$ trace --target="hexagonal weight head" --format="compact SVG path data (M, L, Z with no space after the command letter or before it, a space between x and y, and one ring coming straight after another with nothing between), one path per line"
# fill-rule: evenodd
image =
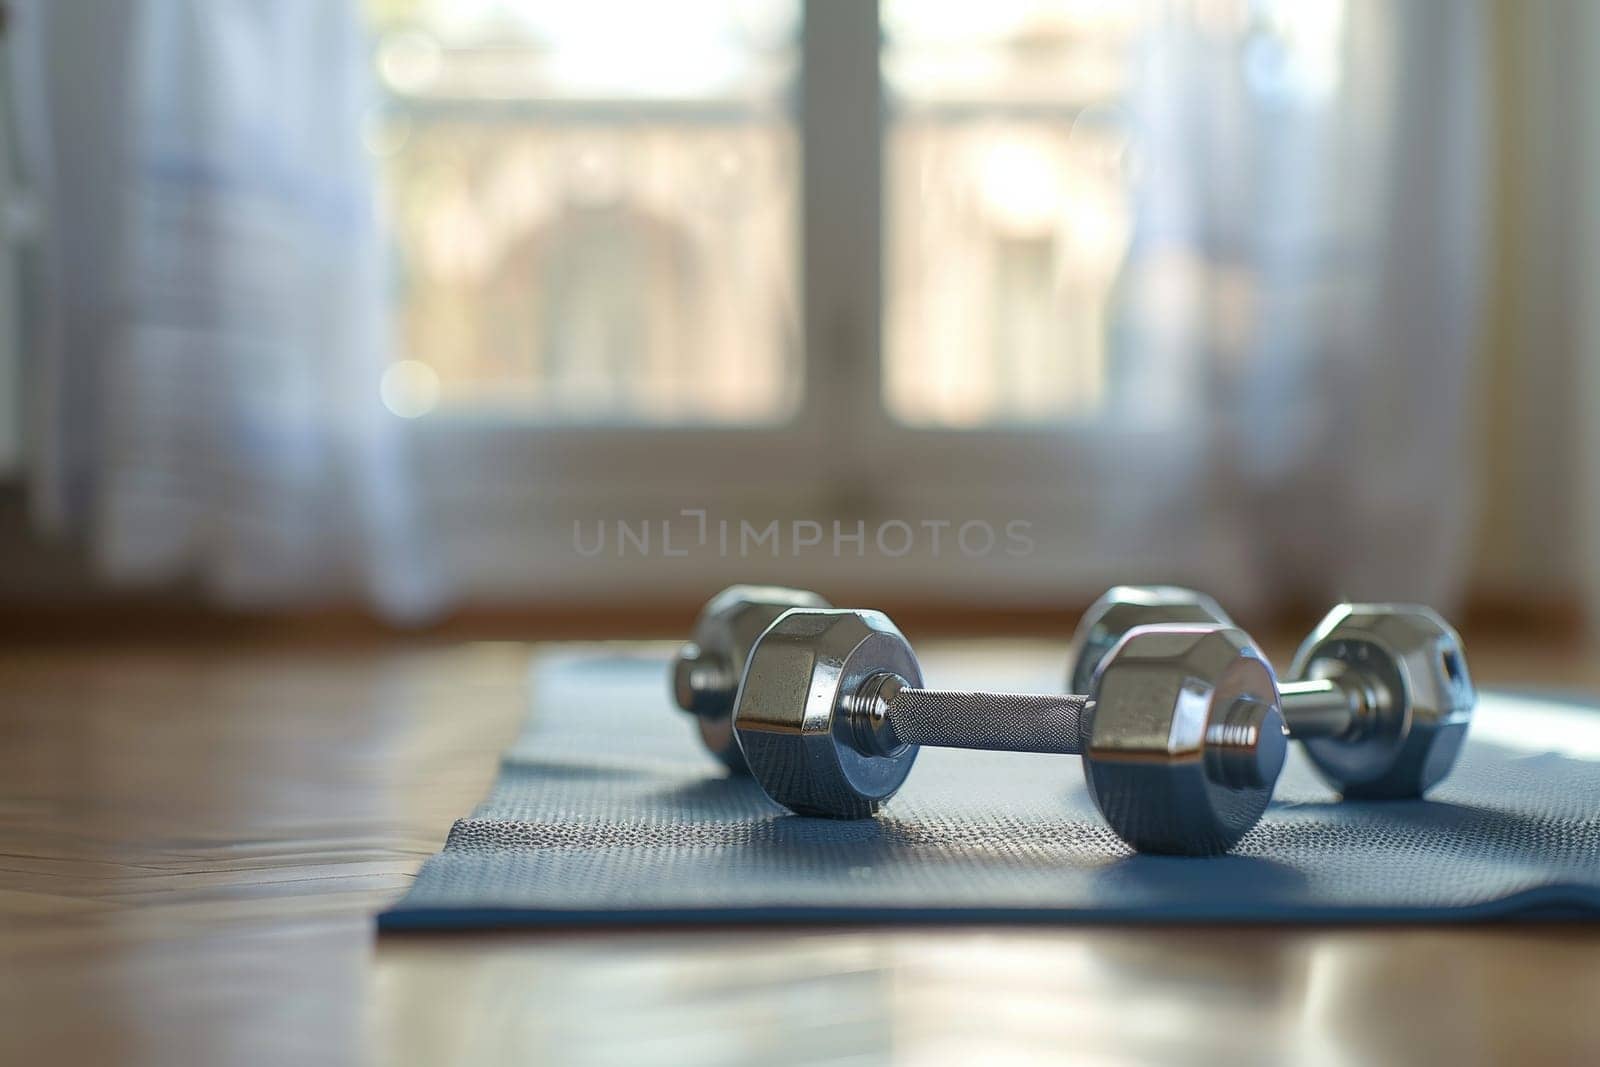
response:
M1115 586L1097 600L1082 617L1074 635L1069 665L1068 692L1091 693L1095 673L1109 652L1132 630L1141 626L1167 624L1213 624L1232 627L1233 623L1213 597L1177 585Z
M694 716L703 745L736 774L747 770L732 731L732 715L737 691L751 650L766 629L787 610L798 607L827 608L829 602L812 592L776 586L736 585L722 590L702 608L692 629L690 639L673 658L671 683L677 705Z
M1286 754L1287 741L1273 672L1240 630L1212 625L1159 625L1132 630L1112 649L1099 674L1094 709L1084 722L1084 771L1092 798L1114 832L1139 851L1207 855L1228 850L1258 821L1266 807Z
M772 800L798 814L843 818L866 818L898 790L908 774L919 749L906 744L884 755L866 755L858 748L848 701L870 677L890 673L914 688L922 685L921 671L911 647L887 616L875 611L802 609L789 610L762 635L752 649L734 713L734 729L748 768Z
M1303 743L1318 772L1347 798L1418 798L1451 771L1464 742L1477 699L1458 634L1435 612L1421 605L1341 604L1328 614L1297 651L1290 672L1295 679L1335 678L1354 671L1370 695L1368 714L1357 737L1309 738Z

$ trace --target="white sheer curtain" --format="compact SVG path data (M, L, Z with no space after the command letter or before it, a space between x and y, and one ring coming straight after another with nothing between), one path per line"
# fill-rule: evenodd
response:
M1475 2L1308 1L1253 5L1249 26L1208 16L1217 5L1176 4L1143 41L1133 99L1135 233L1119 290L1111 344L1118 373L1116 423L1142 429L1105 456L1103 494L1115 535L1246 605L1285 597L1415 599L1448 606L1460 596L1472 565L1474 369L1478 353L1489 178L1486 8Z
M402 617L429 610L436 592L417 546L396 430L380 403L377 382L387 359L384 265L363 128L370 119L367 50L355 5L317 0L142 0L108 5L80 0L34 1L18 10L18 101L32 181L47 195L46 312L34 375L32 500L43 524L85 537L103 573L124 583L199 580L221 601L246 605L359 595Z
M1501 225L1508 236L1495 265L1495 318L1484 415L1487 491L1479 583L1497 601L1586 607L1592 632L1600 634L1600 332L1600 118L1600 6L1586 0L1549 0L1538 4L1502 6L1496 28L1498 73L1503 82L1498 153Z

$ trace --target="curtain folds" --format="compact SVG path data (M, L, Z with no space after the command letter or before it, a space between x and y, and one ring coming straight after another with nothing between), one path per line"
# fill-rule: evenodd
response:
M198 578L219 601L248 606L360 595L397 618L429 612L439 593L417 535L398 425L380 405L378 381L389 359L384 256L375 203L375 178L362 133L372 117L366 43L354 5L308 0L200 3L152 0L110 5L62 0L25 4L16 21L35 62L18 75L28 166L47 198L46 318L34 382L32 500L41 523L84 537L104 574L124 584Z
M1167 548L1179 573L1191 573L1237 603L1348 598L1413 599L1448 607L1460 597L1471 569L1473 392L1489 213L1486 10L1472 1L1263 3L1248 28L1204 18L1204 7L1175 3L1141 46L1135 90L1127 105L1134 131L1134 230L1112 341L1126 406L1113 418L1149 431L1109 460L1104 495L1121 531L1181 528L1194 536Z

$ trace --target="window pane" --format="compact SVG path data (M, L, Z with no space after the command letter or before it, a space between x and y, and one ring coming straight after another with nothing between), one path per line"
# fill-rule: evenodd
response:
M1238 265L1242 248L1271 248L1303 265L1338 257L1338 226L1321 237L1284 220L1337 218L1339 194L1313 179L1339 157L1344 0L1164 0L1118 5L1082 0L995 0L979 5L933 0L884 0L882 62L891 109L886 148L886 405L902 422L948 426L1058 421L1126 406L1148 418L1182 411L1197 346L1214 346L1241 362L1246 356L1242 309L1259 296L1259 279ZM1277 300L1317 302L1313 281L1324 276L1306 267L1300 291L1290 274L1276 285ZM1255 195L1276 190L1275 215L1258 212ZM1316 210L1286 210L1285 195L1313 204ZM1286 168L1309 168L1304 180L1288 180ZM1254 225L1260 216L1279 219L1269 232Z
M797 58L797 0L657 5L600 1L574 5L453 0L376 0L370 5L378 32L374 61L388 104L371 140L386 167L392 223L399 247L398 318L402 349L384 384L385 402L405 415L441 408L577 421L694 423L773 422L793 413L800 401L796 252L797 139L788 104Z
M1049 2L935 3L885 0L883 66L891 108L886 147L887 281L885 395L890 414L908 423L954 426L1055 419L1092 412L1102 401L1107 377L1106 319L1109 300L1130 241L1131 216L1125 178L1126 137L1116 104L1126 89L1129 46L1140 6Z

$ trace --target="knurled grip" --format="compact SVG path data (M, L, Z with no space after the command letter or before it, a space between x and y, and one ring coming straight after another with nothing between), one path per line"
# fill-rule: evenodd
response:
M990 693L903 687L888 698L883 711L894 736L903 742L930 746L1040 753L1080 754L1080 723L1089 702L1085 696Z

